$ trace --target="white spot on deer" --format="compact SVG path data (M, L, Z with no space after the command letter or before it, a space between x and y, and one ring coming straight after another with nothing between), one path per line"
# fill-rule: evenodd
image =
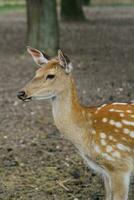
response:
M114 159L106 153L102 153L102 156L106 157L104 158L110 161L112 161Z
M111 104L115 105L127 105L127 103L122 103L121 103L116 102Z
M113 124L114 126L115 122L114 120L110 120L109 122L112 126Z
M134 138L134 131L131 131L130 133L130 137Z
M102 146L106 146L106 141L103 139L101 139L101 144Z
M108 145L106 148L106 152L108 153L112 151L113 150L112 146Z
M113 109L108 110L111 112L119 112L120 113L125 112L123 110Z
M108 104L104 104L100 107L102 108L106 106Z
M121 128L122 126L123 125L119 122L115 122L115 121L111 119L109 122L110 124L116 126L117 128Z
M113 140L113 136L109 136L109 139L112 140Z
M120 158L120 153L118 151L114 151L112 154L113 158L114 157Z
M132 113L132 111L130 110L126 110L127 113Z
M124 113L120 113L120 117L124 117L125 116Z
M92 133L92 134L96 134L96 132L93 128Z
M130 151L130 148L124 145L119 143L118 145L117 143L117 148L123 151Z
M113 109L108 110L111 112L114 112L116 110L112 108Z
M102 122L106 123L108 120L107 118L104 118L103 117Z
M134 118L134 115L130 115L131 118Z
M101 134L100 132L100 136L103 140L104 139L106 138L106 134L102 132Z
M123 133L128 134L130 133L129 129L125 128L123 129Z
M134 126L134 122L132 121L122 120L123 124L130 126Z
M119 128L123 127L121 126L123 125L119 122L115 122L115 126Z
M104 104L96 109L98 110L98 111L107 105L108 104Z
M113 136L109 136L109 139L112 141L116 142L116 140Z

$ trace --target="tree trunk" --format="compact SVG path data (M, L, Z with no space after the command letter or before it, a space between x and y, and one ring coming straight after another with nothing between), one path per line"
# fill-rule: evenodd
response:
M81 21L85 20L84 11L83 13L82 6L82 0L61 0L61 16L63 20L68 21Z
M87 6L90 5L91 1L92 0L82 0L83 5Z
M31 47L37 48L41 50L45 50L45 52L52 56L56 55L59 44L59 30L57 16L56 4L56 0L27 0L27 39L28 45L33 46Z

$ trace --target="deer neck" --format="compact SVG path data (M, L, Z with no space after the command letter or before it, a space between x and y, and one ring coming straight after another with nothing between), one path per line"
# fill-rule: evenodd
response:
M85 123L85 116L82 114L85 113L84 109L85 108L81 106L78 100L77 92L73 79L71 79L70 86L70 87L65 90L52 101L52 107L54 119L55 123L57 127L60 131L65 137L66 138L70 140L77 145L82 145L80 144L82 140L83 134L86 130L85 129L85 125L82 123Z
M72 78L70 82L70 87L67 88L56 97L52 102L52 106L54 119L56 123L57 126L57 122L62 120L64 123L64 120L68 121L69 120L70 122L70 118L73 123L73 115L75 111L76 110L74 110L77 105L77 107L79 106L80 108L80 105L78 101L77 94L77 92ZM59 123L58 124L59 126Z

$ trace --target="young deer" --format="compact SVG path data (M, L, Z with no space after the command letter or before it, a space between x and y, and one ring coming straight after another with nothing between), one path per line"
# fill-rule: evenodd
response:
M32 56L34 60L40 67L36 72L35 76L18 94L18 98L24 101L35 99L51 99L52 105L52 109L55 123L59 130L64 134L65 138L69 139L77 148L89 167L101 174L104 179L106 194L106 200L127 200L128 196L130 178L134 164L134 103L115 103L105 104L99 107L90 107L82 106L79 102L75 85L71 72L72 70L72 66L67 56L65 56L59 49L58 53L58 57L49 60L45 54L28 46L27 50Z

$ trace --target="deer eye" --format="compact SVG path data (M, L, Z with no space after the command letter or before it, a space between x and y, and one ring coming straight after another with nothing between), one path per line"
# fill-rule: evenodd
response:
M46 80L48 79L52 79L56 77L54 76L56 75L51 74L47 75Z

